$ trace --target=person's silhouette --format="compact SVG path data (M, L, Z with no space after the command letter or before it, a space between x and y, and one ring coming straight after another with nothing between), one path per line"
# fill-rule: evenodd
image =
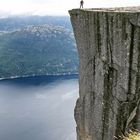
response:
M84 2L85 1L81 0L80 3L80 9L83 8Z

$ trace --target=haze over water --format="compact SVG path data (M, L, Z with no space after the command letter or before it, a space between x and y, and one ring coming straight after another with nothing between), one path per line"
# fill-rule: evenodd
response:
M61 76L54 77L50 77L40 78L42 77L28 78L20 78L17 80L7 80L0 83L0 140L76 140L75 124L74 117L74 112L73 112L76 100L78 96L78 85L77 78Z

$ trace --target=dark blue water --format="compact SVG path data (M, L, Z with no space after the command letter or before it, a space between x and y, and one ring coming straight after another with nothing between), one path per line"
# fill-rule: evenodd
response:
M69 75L67 76L40 76L21 78L0 81L0 140L75 140L76 138L75 128L74 113L73 111L78 94L78 84L77 80L78 76L76 75Z
M37 76L25 77L21 77L12 79L8 79L2 80L1 79L0 84L2 83L6 83L20 85L20 86L23 85L21 86L26 85L24 86L37 85L48 84L50 83L58 80L58 81L62 80L77 79L78 77L78 75L77 74L74 74L70 75L45 75Z

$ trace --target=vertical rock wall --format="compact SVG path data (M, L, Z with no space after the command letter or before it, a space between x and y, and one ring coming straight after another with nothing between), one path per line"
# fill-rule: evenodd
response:
M136 11L131 11L131 7L128 12L123 9L116 9L112 10L106 9L98 9L80 10L76 9L69 11L78 49L80 61L79 72L79 78L80 94L76 104L75 111L75 118L77 125L77 140L111 140L115 139L115 136L121 135L126 131L133 128L140 129L140 106L139 108L140 100L140 25L140 13Z

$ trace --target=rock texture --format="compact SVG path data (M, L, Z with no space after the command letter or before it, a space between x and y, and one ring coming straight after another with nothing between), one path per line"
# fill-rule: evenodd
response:
M74 9L69 11L70 14L76 40L79 53L80 62L79 73L79 77L80 95L77 101L75 109L75 117L77 125L77 140L111 140L116 139L115 137L121 135L130 129L135 128L140 130L140 63L140 7L129 7L127 8L121 8L99 9Z

